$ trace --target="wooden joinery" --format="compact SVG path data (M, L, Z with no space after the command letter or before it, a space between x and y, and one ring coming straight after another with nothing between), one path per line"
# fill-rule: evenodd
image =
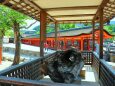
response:
M40 11L40 56L43 57L44 57L44 43L46 39L46 26L47 22L46 24L47 13L44 11Z
M101 8L104 8L110 0L103 0L100 6L99 6L95 16L94 16L93 20L94 20L98 17L99 11L100 13ZM99 14L99 16L100 16L100 15Z

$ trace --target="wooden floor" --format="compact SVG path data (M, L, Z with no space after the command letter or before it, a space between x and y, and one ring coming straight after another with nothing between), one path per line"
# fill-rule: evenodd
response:
M100 86L98 82L96 82L96 81L93 70L91 66L84 66L85 71L86 69L85 75L85 79L82 79L81 84L71 83L73 84L65 84L55 83L52 81L51 80L49 76L45 76L42 80L39 80L45 83L47 83L51 86L61 86L59 85L64 86Z

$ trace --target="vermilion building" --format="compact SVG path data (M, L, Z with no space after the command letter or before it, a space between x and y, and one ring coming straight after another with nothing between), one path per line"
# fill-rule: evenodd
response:
M64 50L71 46L75 47L82 51L85 50L92 50L92 28L82 28L78 29L80 28L76 28L74 29L62 31L59 31L58 34L58 49L59 49L63 48ZM22 38L22 43L36 46L40 46L40 39L38 38L24 38L23 40ZM47 42L49 46L48 48L53 49L54 49L55 43L55 39L54 37L55 33L49 33L48 32L47 37L46 43ZM95 40L97 43L101 43L99 41L100 37L99 36L99 31L100 33L99 29L95 29ZM104 31L104 39L112 38L112 35L110 34L105 30ZM61 46L61 42L63 42L63 46Z

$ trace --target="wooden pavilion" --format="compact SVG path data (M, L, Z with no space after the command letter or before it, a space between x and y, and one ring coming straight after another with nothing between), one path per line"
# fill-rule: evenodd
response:
M47 60L47 61L51 59L55 56L55 53L44 57L44 53L43 49L44 47L44 43L46 39L46 28L47 24L51 23L55 23L55 40L56 46L55 44L55 49L57 49L57 34L58 24L61 23L92 23L93 27L93 49L94 51L95 36L94 31L95 27L95 23L99 23L100 32L99 36L100 36L99 42L100 46L99 47L99 52L100 50L98 57L93 51L91 52L85 51L82 52L83 54L86 58L85 63L88 64L92 65L93 67L96 71L98 80L101 86L115 86L115 72L112 68L112 67L107 64L103 59L102 61L103 55L103 24L107 22L115 16L115 0L0 0L1 5L5 5L13 9L31 17L39 21L40 21L40 56L44 58L37 59L33 61L12 67L7 70L0 72L0 86L59 86L64 84L51 84L43 82L35 81L32 80L38 80L42 78L44 76L43 75L40 71L40 63L41 65L42 61Z

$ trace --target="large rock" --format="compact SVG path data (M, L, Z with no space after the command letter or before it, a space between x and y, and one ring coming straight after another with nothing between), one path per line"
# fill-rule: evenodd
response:
M84 65L84 61L82 57L81 52L79 52L74 49L70 49L66 51L63 51L57 52L56 56L52 61L48 62L47 66L48 70L47 73L50 77L52 81L62 83L71 83L76 81L77 79L78 81L81 80L79 76L81 70Z

